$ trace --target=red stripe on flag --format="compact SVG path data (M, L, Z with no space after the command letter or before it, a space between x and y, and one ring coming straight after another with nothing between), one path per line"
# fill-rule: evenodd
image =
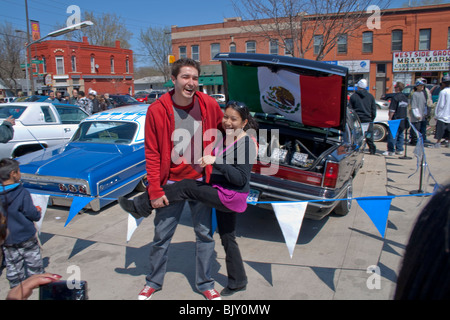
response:
M335 75L328 77L318 77L301 75L300 79L301 101L302 119L303 124L318 127L336 127L340 125L341 103L341 99L342 77Z

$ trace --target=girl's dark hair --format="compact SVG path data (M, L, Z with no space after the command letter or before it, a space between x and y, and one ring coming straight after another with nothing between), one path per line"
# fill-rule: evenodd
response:
M10 176L11 172L20 170L19 169L19 162L13 159L8 158L4 158L0 160L0 182L2 182L2 183L10 178Z
M248 120L248 124L244 127L244 131L246 131L250 129L257 130L258 128L258 124L255 119L254 119L250 113L249 109L245 104L245 103L237 101L229 101L226 106L225 110L228 108L232 108L239 113L243 121Z
M200 74L200 64L196 61L192 59L188 58L181 58L173 63L171 70L171 75L177 78L181 68L185 66L189 66L193 67L197 69L199 76Z

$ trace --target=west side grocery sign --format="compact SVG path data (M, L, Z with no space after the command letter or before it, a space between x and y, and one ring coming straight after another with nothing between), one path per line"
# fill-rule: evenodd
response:
M393 72L405 72L428 71L448 71L450 68L450 49L445 50L418 51L398 52L393 53Z

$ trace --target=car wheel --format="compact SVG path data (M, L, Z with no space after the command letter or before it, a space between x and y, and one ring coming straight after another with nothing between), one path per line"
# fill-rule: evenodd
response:
M341 200L334 209L333 211L336 215L343 216L347 215L350 212L352 204L352 189L353 191L352 184L352 179L350 179L349 184L348 182L347 189L345 195L346 196L346 200Z
M373 126L373 139L375 142L379 142L385 140L387 136L387 132L388 128L384 125L379 123L375 123Z
M146 190L148 183L147 178L145 175L139 182L136 187L135 190L138 192L144 192Z

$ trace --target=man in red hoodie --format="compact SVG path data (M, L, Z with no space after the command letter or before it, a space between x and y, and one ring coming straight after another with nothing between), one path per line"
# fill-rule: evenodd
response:
M153 208L156 208L154 221L155 231L150 253L150 272L146 278L146 285L137 298L141 300L148 300L156 291L161 290L166 269L168 248L184 207L184 202L169 204L161 186L171 182L186 179L203 179L208 182L212 168L201 168L197 161L203 156L203 152L214 140L216 129L220 130L223 113L215 99L197 90L200 67L198 63L191 59L180 59L173 64L171 77L175 88L162 96L149 107L146 118L145 131L145 152L148 183L148 194ZM196 238L196 287L208 300L221 299L214 287L214 280L211 276L211 266L213 261L214 243L211 230L211 209L200 202L189 202Z

